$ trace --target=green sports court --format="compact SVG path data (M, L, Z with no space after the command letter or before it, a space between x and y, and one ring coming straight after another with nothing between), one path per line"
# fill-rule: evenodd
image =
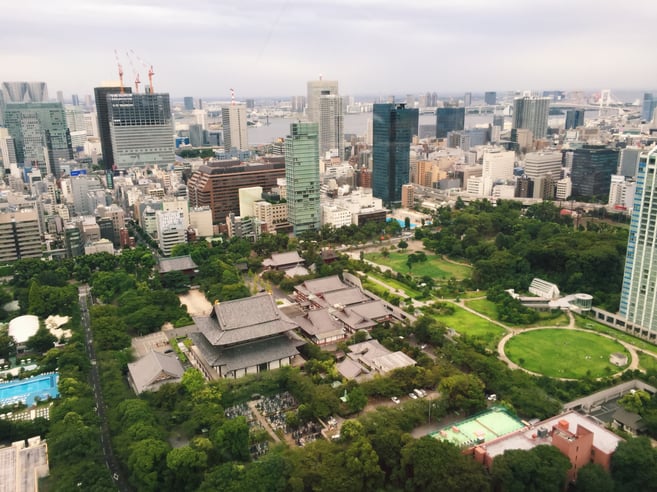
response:
M450 442L459 447L468 447L489 441L523 428L525 424L512 414L502 407L495 407L486 411L471 417L465 420L443 428L436 432L431 434L432 437Z

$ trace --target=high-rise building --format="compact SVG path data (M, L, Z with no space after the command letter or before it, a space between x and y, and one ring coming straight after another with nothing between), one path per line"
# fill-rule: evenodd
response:
M512 151L506 151L498 147L494 147L485 149L483 155L482 164L482 182L483 190L482 194L485 196L490 196L495 182L499 180L503 181L512 180L514 175L515 161L515 153Z
M638 147L626 147L620 151L619 159L618 174L627 177L633 177L637 176L639 159L642 150Z
M464 106L467 107L471 106L472 94L471 92L466 92L464 95Z
M63 106L59 103L10 103L6 105L5 114L5 122L10 136L14 139L16 150L17 161L32 167L38 167L44 175L50 173L60 177L59 159L68 160L73 159L73 155L70 131L67 126L66 116Z
M288 214L288 219L295 235L311 230L319 230L321 218L320 209L320 185L318 127L317 123L291 123L290 128L290 133L285 140L285 172L287 192Z
M42 254L42 247L38 212L35 210L23 210L23 211L0 213L0 262L6 262L26 258L40 258Z
M401 196L402 194L401 203L402 207L407 208L413 208L414 204L414 188L412 184L403 184L402 187L402 191Z
M333 81L318 80L307 82L307 117L310 122L318 124L320 156L324 156L328 151L337 150L339 157L344 159L344 134L343 111L343 102L338 90L338 81Z
M382 199L385 205L399 203L401 200L401 186L410 182L410 146L413 136L418 133L419 110L415 108L406 108L404 104L385 103L383 104L374 104L373 113L373 174L372 185L374 197Z
M80 102L79 97L77 94L72 94L71 97L71 102L73 106L80 106Z
M176 245L186 243L187 239L186 233L187 229L184 223L182 213L178 211L156 211L156 233L158 244L164 256L170 256L172 250Z
M584 126L585 110L581 109L566 110L565 129L567 130L576 128Z
M454 131L459 131L464 129L465 113L465 107L445 107L443 108L437 108L436 113L436 138L446 138L448 133Z
M535 139L545 138L547 134L550 98L548 97L539 97L525 96L514 99L513 118L513 129L529 129L532 133Z
M103 162L105 169L112 169L114 166L114 154L111 141L108 96L112 94L121 94L121 86L109 86L107 87L98 87L94 88L94 92L97 116L97 121L98 131L101 143L101 147ZM130 94L132 89L129 87L123 87L123 93Z
M194 101L193 97L189 96L185 96L183 99L184 110L187 111L191 111L195 109L194 106Z
M611 175L610 188L608 203L609 206L615 209L626 210L632 209L636 187L636 181L631 178L627 178L621 175Z
M640 157L627 249L620 303L620 313L629 322L639 326L653 334L657 328L657 263L654 259L657 252L657 235L654 224L657 218L657 147L652 147L649 151L642 153Z
M2 82L1 90L4 94L4 99L5 103L15 102L16 103L41 102L48 102L48 92L46 82L28 82L20 81L18 82Z
M240 150L248 150L248 137L247 126L246 107L241 104L233 104L222 108L222 118L224 134L224 146L227 152L234 148Z
M174 150L173 121L170 106L169 93L149 93L147 94L111 94L107 96L109 123L112 149L115 169L125 169L157 165L166 166L172 165L175 161Z
M319 99L320 107L319 118L319 145L320 155L323 159L327 152L336 152L341 159L344 159L344 122L343 115L342 98L337 95L321 95Z
M657 106L657 99L655 99L652 93L644 93L643 101L642 105L641 118L642 120L647 122L652 120L653 114Z
M592 197L597 196L602 198L606 202L609 194L611 175L615 174L618 166L618 151L603 145L584 145L582 148L574 150L573 154L571 174L572 184L572 194L576 197Z
M541 176L550 175L556 180L561 179L562 160L562 156L561 152L551 151L547 151L543 152L532 152L526 154L525 159L524 174L532 180Z
M320 97L323 95L338 95L338 81L321 80L309 81L307 83L307 101L306 116L310 122L319 124L320 118Z
M188 182L188 190L190 207L209 207L212 212L212 220L214 224L225 223L226 217L232 212L239 213L239 189L257 186L267 190L277 186L277 178L285 178L285 162L279 162L267 164L253 163L243 163L229 159L228 161L215 161L202 165L193 173Z
M496 92L492 91L485 92L484 99L485 104L490 105L495 105L497 101L496 100Z
M306 96L292 96L291 101L291 111L296 112L302 112L305 110L306 106Z
M0 127L0 157L2 160L4 170L9 170L12 166L18 164L18 160L16 154L16 150L14 140L9 134L8 129Z

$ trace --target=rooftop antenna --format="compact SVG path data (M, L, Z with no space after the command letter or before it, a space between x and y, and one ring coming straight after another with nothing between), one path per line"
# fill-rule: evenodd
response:
M235 104L235 92L233 88L230 89L231 99L231 106L234 106Z

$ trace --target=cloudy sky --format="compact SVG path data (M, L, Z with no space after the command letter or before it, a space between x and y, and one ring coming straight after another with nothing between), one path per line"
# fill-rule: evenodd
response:
M339 80L341 94L401 94L434 91L441 93L493 90L598 90L604 88L638 90L657 88L656 39L657 9L653 0L281 0L26 0L6 2L1 11L0 46L0 80L46 80L51 96L62 89L68 99L70 93L87 94L103 80L117 80L115 48L124 67L126 84L135 79L127 52L134 50L133 64L144 82L148 77L140 59L154 66L156 91L168 91L174 96L229 97L230 87L235 89L237 97L304 95L306 81L319 77Z

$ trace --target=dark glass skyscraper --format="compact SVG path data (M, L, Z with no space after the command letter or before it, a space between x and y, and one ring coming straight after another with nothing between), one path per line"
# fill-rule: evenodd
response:
M609 195L611 175L616 173L618 164L618 151L603 145L584 145L583 147L574 151L573 156L571 175L572 185L572 195L575 197L590 197L597 196L605 200Z
M575 109L571 110L567 110L566 113L565 128L566 130L580 127L584 125L584 121L585 111L581 109Z
M98 125L103 161L105 169L112 169L114 162L114 156L111 139L109 115L109 109L107 99L108 95L113 94L118 94L122 91L120 87L117 86L113 87L98 87L94 88L95 101L98 120ZM124 87L123 91L127 94L131 93L131 87Z
M446 107L436 109L436 138L446 138L448 133L454 131L459 131L464 129L465 111L465 107Z
M495 105L496 103L496 92L492 91L488 91L490 92L485 92L484 96L484 100L487 105Z
M401 186L410 182L410 146L413 136L418 134L419 109L406 108L404 104L375 104L373 114L373 174L372 185L374 197L382 199L385 204L393 204L401 202Z

